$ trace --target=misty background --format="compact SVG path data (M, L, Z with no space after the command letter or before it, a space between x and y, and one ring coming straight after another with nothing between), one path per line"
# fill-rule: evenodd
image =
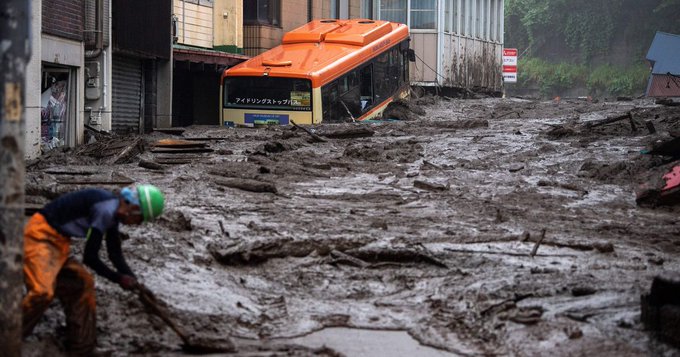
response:
M649 78L650 68L645 56L657 31L680 34L680 0L505 0L505 47L519 49L518 84L505 85L509 94L549 97L560 96L564 97L585 96L603 97L612 96L628 96L635 97L643 95Z

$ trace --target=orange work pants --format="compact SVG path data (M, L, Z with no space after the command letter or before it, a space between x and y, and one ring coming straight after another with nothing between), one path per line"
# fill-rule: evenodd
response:
M69 349L72 353L86 355L93 351L96 345L96 308L94 282L92 275L86 270L84 266L69 256L70 246L70 239L60 234L48 224L44 217L40 213L36 213L30 219L24 230L24 275L27 292L22 301L23 323L23 337L29 335L56 295L61 302L65 312L67 328L67 341Z

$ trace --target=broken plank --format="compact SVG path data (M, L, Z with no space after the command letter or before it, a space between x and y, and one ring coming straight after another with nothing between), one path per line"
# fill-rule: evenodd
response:
M252 192L265 192L278 193L275 185L271 183L267 182L250 179L243 179L221 178L215 178L214 180L216 184L223 186L239 189Z
M304 127L302 127L298 125L292 120L290 120L291 124L295 126L293 127L300 129L304 131L311 136L314 142L327 142L327 141L316 134L312 132L308 129Z
M632 114L630 111L626 113L621 115L619 115L605 118L605 119L589 121L584 123L585 128L591 128L608 124L614 123L622 120L626 120L627 119L632 120Z
M434 191L445 191L449 189L449 187L450 186L441 184L428 182L419 180L415 180L413 184L414 187L425 190Z
M86 176L93 175L99 172L95 171L84 171L60 169L47 169L43 171L43 172L47 174L58 175L81 175Z
M138 165L141 167L153 170L163 170L164 168L162 165L156 162L142 159L143 160L140 160Z
M535 244L530 254L531 258L535 256L540 245L544 239L545 238L546 230L547 229L543 229L541 233L541 235L537 242Z
M370 137L374 135L374 131L366 127L358 127L354 128L351 128L343 130L340 130L329 132L320 133L321 136L334 139L344 139L353 138Z
M175 159L169 158L158 158L154 160L156 163L164 165L179 165L191 163L197 160L196 159L180 158Z
M65 180L61 181L59 179L56 183L66 185L129 185L135 182L132 180L110 180L106 181L102 180Z
M125 149L121 151L117 154L112 157L108 160L107 160L109 164L114 164L121 163L124 161L137 150L141 151L140 147L142 143L141 137L137 137L130 143L125 147Z
M343 252L336 250L331 250L330 255L334 258L333 263L343 262L358 267L363 268L368 268L371 264L360 259L352 256Z
M522 257L526 257L526 253L519 253L499 251L488 251L480 250L462 249L458 249L445 247L444 250L455 253L474 254L504 255L507 256ZM576 255L570 254L537 254L534 256L545 257L576 257Z
M212 152L215 150L208 148L155 148L150 151L153 153L205 153Z
M185 140L173 139L162 139L153 143L154 147L173 148L201 148L206 147L206 143L198 141Z
M228 140L227 138L213 137L186 137L182 139L184 140L193 141L224 141Z
M155 131L163 133L179 135L183 134L185 131L185 129L183 128L178 128L174 127L176 128L153 128L153 131Z

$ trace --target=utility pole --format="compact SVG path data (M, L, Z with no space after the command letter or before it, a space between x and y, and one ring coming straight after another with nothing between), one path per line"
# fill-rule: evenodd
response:
M25 165L24 161L25 99L25 89L26 67L30 54L30 0L0 0L0 347L0 356L21 356L22 322L21 302L23 291L23 235L24 213L24 185Z

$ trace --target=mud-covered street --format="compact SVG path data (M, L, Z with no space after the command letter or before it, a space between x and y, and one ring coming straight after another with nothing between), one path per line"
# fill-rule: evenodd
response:
M115 189L132 182L154 183L166 193L166 210L161 221L125 230L124 254L139 279L166 303L171 316L183 330L202 339L232 340L238 356L398 356L502 355L507 356L570 355L609 356L674 355L677 350L650 337L640 320L640 295L648 290L655 274L679 270L680 230L678 206L639 207L635 202L638 185L660 177L672 162L643 152L657 139L680 133L680 109L644 100L622 101L487 99L466 100L427 96L411 104L410 120L322 125L302 128L287 126L248 128L201 126L143 136L136 150L102 156L115 138L99 135L96 142L65 152L55 151L27 164L27 202L37 207L63 192L91 186ZM181 340L159 319L148 314L135 296L97 276L98 348L114 355L182 355ZM24 346L25 355L57 354L65 318L56 301ZM195 142L180 149L154 145L167 138ZM630 120L602 121L631 112Z

